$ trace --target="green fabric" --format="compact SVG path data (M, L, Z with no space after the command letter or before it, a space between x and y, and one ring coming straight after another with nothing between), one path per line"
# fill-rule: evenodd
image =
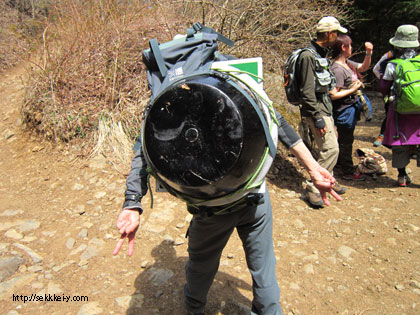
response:
M407 114L420 113L420 55L413 58L404 60L398 59L391 61L396 64L396 79L394 82L394 89L397 98L395 110L401 114Z

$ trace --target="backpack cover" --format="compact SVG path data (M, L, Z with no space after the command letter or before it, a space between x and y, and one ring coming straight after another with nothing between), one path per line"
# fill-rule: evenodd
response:
M308 51L313 54L315 61L315 85L316 93L327 93L335 84L335 78L329 69L330 63L327 58L323 58L311 47L304 48L300 48L295 50L291 53L286 61L284 69L284 86L287 99L290 104L298 106L302 103L301 90L298 83L296 72L296 64L300 56L303 51Z
M232 60L231 56L222 55L218 50L218 40L233 45L231 41L209 28L196 23L185 35L160 45L154 38L150 42L150 48L143 51L143 61L146 66L147 77L151 94L150 101L144 113L141 136L149 174L153 175L159 184L172 194L186 201L188 206L219 206L233 203L261 186L276 154L277 147L277 122L271 102L261 87L249 73L229 68L215 67L218 62ZM256 133L247 134L248 127Z
M410 59L398 59L390 61L396 65L396 71L395 69L396 79L393 84L393 90L396 96L395 111L401 114L420 114L420 55Z
M355 157L359 159L359 163L355 171L362 174L377 175L382 175L386 173L388 169L387 168L386 159L381 155L375 152L374 150L366 148L358 149L354 152Z

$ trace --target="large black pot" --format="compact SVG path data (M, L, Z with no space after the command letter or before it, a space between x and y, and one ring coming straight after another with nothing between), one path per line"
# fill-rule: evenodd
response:
M221 78L205 76L198 76L182 82L167 90L153 101L144 121L143 144L146 156L159 177L174 189L188 196L195 198L211 198L218 197L231 193L244 184L255 172L263 156L266 145L266 139L262 125L256 112L247 98L234 87Z

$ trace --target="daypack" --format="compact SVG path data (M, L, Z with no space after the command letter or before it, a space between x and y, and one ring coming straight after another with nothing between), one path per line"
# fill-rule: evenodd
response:
M375 152L374 150L366 148L360 149L355 149L354 156L359 159L359 163L355 171L362 174L377 175L381 175L386 173L388 169L387 167L386 160L383 156Z
M395 73L396 77L393 84L393 89L396 98L394 104L395 111L401 114L420 114L420 55L410 59L397 59L390 61L396 65Z
M310 51L314 55L315 63L315 93L327 93L335 84L335 77L329 69L330 62L327 58L323 58L311 47L306 48L300 48L295 50L291 53L286 61L284 68L284 86L288 102L297 106L302 104L301 90L297 79L296 70L296 64L302 51Z
M197 23L187 30L186 36L177 36L174 40L160 44L154 38L150 42L150 48L143 51L143 61L146 66L147 75L151 96L149 103L144 113L141 134L141 138L149 173L169 192L187 202L188 207L211 207L232 204L261 186L276 154L278 125L271 102L259 84L261 80L249 72L232 67L219 65L236 58L220 54L218 50L218 40L232 46L233 42L212 29ZM229 174L224 177L220 169L226 170L220 160L234 161L238 160L243 168L252 167L250 174L233 169L234 174ZM252 126L263 136L263 141L255 135L249 135L245 140L236 117L243 120L243 126ZM225 148L238 144L241 136L245 145L234 152ZM202 116L210 111L209 107L220 108L220 115L212 111L208 117ZM251 159L252 151L261 152L261 156ZM239 104L235 110L229 102L237 100ZM213 151L206 150L206 143L211 142ZM215 95L216 99L210 105L206 102ZM221 189L217 184L219 178L224 181ZM208 135L203 130L209 131Z

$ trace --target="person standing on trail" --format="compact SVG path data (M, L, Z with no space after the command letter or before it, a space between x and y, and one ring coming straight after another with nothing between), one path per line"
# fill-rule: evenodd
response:
M397 28L394 36L389 40L390 44L394 46L394 58L388 62L383 76L383 80L388 82L389 90L389 97L390 105L387 114L383 145L392 148L392 167L397 168L398 172L397 185L401 187L405 187L412 182L407 173L406 168L410 161L410 157L414 153L417 159L417 166L420 166L420 113L408 114L401 114L396 111L398 98L397 93L392 84L397 78L396 68L405 60L415 58L417 63L420 62L420 57L417 50L420 45L418 38L418 28L413 25L402 25ZM412 87L416 90L420 87Z
M190 314L203 314L208 292L217 272L222 251L235 227L241 239L246 256L247 264L252 276L253 286L252 314L282 314L280 303L280 289L276 278L275 267L276 260L273 249L272 228L272 212L270 198L264 181L261 187L250 193L235 203L214 207L206 207L205 211L194 214L188 230L188 247L189 259L186 265L186 284L184 290L186 308ZM141 201L142 197L147 193L147 165L141 143L138 143L138 148L132 162L131 170L126 183L125 201L122 210L117 219L117 228L121 236L112 254L117 255L126 239L128 239L128 255L132 256L134 249L134 238L140 223L140 217L143 212ZM333 189L336 182L331 174L317 163L296 133L280 114L276 112L276 117L280 123L278 134L281 141L299 160L307 170L312 181L319 191L323 201L326 205L330 204L326 195L327 191L338 200L342 199Z
M300 112L303 126L307 126L303 131L312 133L315 142L320 152L319 154L318 163L332 174L338 158L339 149L334 127L334 121L332 115L332 104L329 95L329 91L335 87L335 80L333 75L329 69L329 61L326 57L329 49L336 41L339 33L347 33L347 29L343 28L335 17L329 16L321 19L316 26L316 40L310 42L311 51L305 50L301 53L297 61L296 68L297 66L296 74L298 83L303 101L300 108ZM323 207L324 203L319 191L312 181L307 180L306 185L306 189L309 201L312 206L319 207ZM317 74L320 72L325 73L324 69L329 71L329 85L323 85L322 78L318 78ZM347 189L336 183L333 188L338 194L344 194ZM306 134L305 139L310 137Z
M387 65L390 60L394 59L394 50L390 50L385 53L375 65L372 70L378 80L378 88L381 93L383 98L384 104L385 115L382 121L379 134L374 141L373 144L374 147L381 147L385 131L386 123L386 118L390 103L388 97L391 81L384 80L383 77Z
M373 47L372 43L368 42L365 43L366 53L363 63L358 63L349 59L352 54L352 40L348 35L340 34L332 48L332 52L331 56L333 61L331 69L335 76L336 80L336 87L330 95L333 106L333 116L338 135L339 151L338 161L336 167L340 169L343 179L357 181L366 180L365 176L355 171L352 158L353 152L354 133L357 122L360 118L363 106L360 100L361 96L362 79L360 74L368 70L370 66Z

